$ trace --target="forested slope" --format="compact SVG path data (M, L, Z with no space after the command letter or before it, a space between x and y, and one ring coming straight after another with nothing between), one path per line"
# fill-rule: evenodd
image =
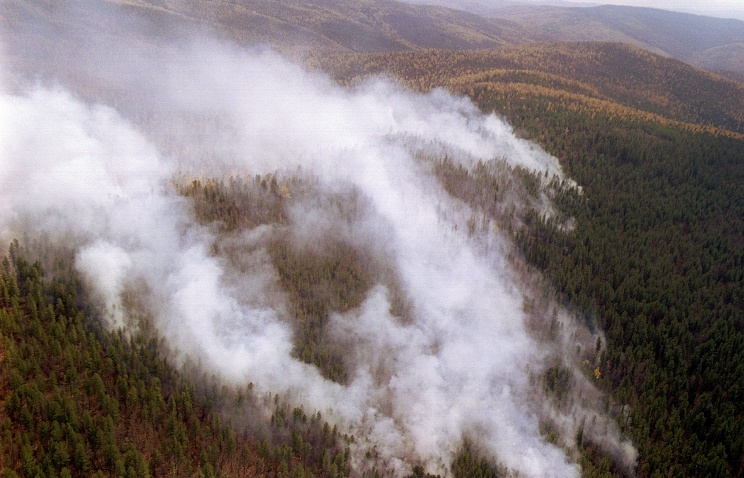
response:
M343 449L347 439L316 414L308 417L302 409L291 409L277 397L255 397L250 384L238 389L222 385L193 364L178 371L167 357L168 345L156 336L144 316L136 334L105 330L93 315L90 303L66 253L33 246L33 252L14 242L0 264L0 477L61 477L82 476L139 478L151 476L245 477L266 476L333 477L348 474L348 452ZM263 414L266 408L274 410L269 416ZM29 258L45 256L47 261Z
M744 421L742 416L744 357L743 287L744 279L744 200L742 162L744 147L741 140L714 137L705 133L691 134L676 128L627 123L595 116L590 131L574 127L568 140L549 145L580 184L585 186L585 198L567 198L564 207L578 219L575 233L563 236L547 223L544 231L520 238L528 257L552 276L568 299L593 316L606 333L609 345L604 367L609 384L619 399L633 405L633 414L626 427L641 445L641 476L670 468L678 476L739 476L742 472ZM561 126L575 123L559 114L548 120ZM521 124L537 129L530 119Z
M521 136L534 140L559 159L566 173L582 187L556 190L554 200L567 223L532 210L512 221L511 233L524 257L556 286L564 304L607 337L597 343L596 362L583 371L612 395L605 408L640 449L637 476L744 476L744 90L741 84L617 42L544 44L477 51L452 50L516 42L519 31L512 23L498 25L443 9L427 10L429 16L395 2L315 2L312 17L307 3L207 3L129 2L113 16L83 16L80 9L55 17L55 2L6 2L0 8L11 33L13 61L50 78L67 78L81 96L105 103L128 98L120 91L109 91L91 71L51 59L68 58L71 52L89 53L90 39L112 26L101 46L135 38L157 52L159 38L180 38L196 25L242 44L267 40L283 48L308 42L326 51L305 60L351 88L370 75L386 74L421 92L440 86L469 97L481 110L505 116ZM344 476L352 473L346 447L354 439L326 423L319 414L287 406L279 396L253 396L250 389L221 388L191 363L175 371L165 346L143 316L139 331L131 335L103 330L68 257L53 257L23 241L12 245L0 272L0 474L7 476L253 476ZM390 289L395 316L406 318L408 304L396 291L396 276L344 241L328 241L324 250L297 249L287 238L273 238L266 251L288 300L294 336L292 356L316 367L325 378L342 385L349 380L343 352L323 334L329 315L357 308L374 281ZM191 202L196 219L222 239L262 225L286 225L285 198L302 196L303 183L279 183L272 175L241 178L191 178L171 186ZM482 165L471 172L442 160L432 167L446 191L481 212L500 200L500 177ZM578 433L572 459L581 464L584 476L620 476L629 473ZM466 441L449 468L454 476L503 476L508 473ZM538 380L547 394L560 397L570 387L569 372L557 365ZM240 254L226 240L214 242L211 253L240 268ZM348 214L354 197L333 197ZM541 423L545 441L558 440L548 424ZM541 180L520 171L525 189ZM436 46L448 50L390 51ZM110 22L111 18L134 18L133 24ZM411 463L415 477L425 475L422 467ZM354 50L386 50L376 54L347 53ZM144 27L152 36L131 35ZM122 59L111 49L112 64Z
M418 90L427 90L440 86L473 97L487 90L489 96L530 96L543 99L563 108L610 111L621 116L650 119L650 114L657 115L656 121L672 120L691 123L698 126L712 126L740 133L744 132L744 88L741 84L687 65L677 60L653 54L625 44L588 42L538 44L484 51L423 51L370 54L344 54L316 56L309 61L328 71L341 82L349 84L368 74L389 74Z
M440 85L469 95L481 109L505 115L519 132L537 141L559 158L567 173L583 187L583 194L567 190L557 201L563 212L576 218L576 228L567 234L549 220L534 216L533 227L518 232L518 242L531 262L547 272L569 302L607 333L608 347L601 366L602 379L618 400L632 405L630 417L617 420L638 442L640 453L638 476L741 476L744 472L744 316L744 142L738 134L698 126L700 122L741 131L741 122L725 103L740 104L743 95L737 85L721 82L719 88L733 88L714 101L706 100L713 121L702 120L698 105L707 94L717 95L717 88L702 91L693 85L698 81L713 81L711 77L677 75L685 69L661 69L641 80L643 68L623 72L612 52L624 51L649 60L638 65L662 64L669 61L611 43L599 45L556 46L486 53L439 52L387 54L326 59L322 65L348 84L360 80L355 71L390 74L407 84L425 90ZM597 74L604 67L617 68L613 74ZM605 63L597 59L605 55L614 59Z

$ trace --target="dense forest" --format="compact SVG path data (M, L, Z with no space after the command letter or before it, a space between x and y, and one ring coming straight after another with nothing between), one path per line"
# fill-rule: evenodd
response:
M307 63L328 72L343 84L355 84L368 75L391 75L420 92L441 86L468 96L489 112L488 98L480 99L480 95L508 95L536 97L550 102L554 108L582 110L589 115L594 110L600 110L624 117L668 123L682 123L689 129L717 128L730 132L743 133L744 88L742 84L690 66L678 60L657 55L626 44L616 43L586 42L535 44L489 50L473 50L465 51L437 50L364 54L308 54ZM509 115L508 101L497 111Z
M587 131L576 130L577 121L568 121L574 128L569 140L552 144L554 153L563 159L572 176L585 187L585 197L562 197L561 203L578 221L573 235L556 234L553 225L543 222L536 232L520 235L520 242L529 258L553 277L568 299L594 318L606 332L609 345L604 363L605 377L618 399L631 403L634 413L624 426L641 444L642 458L638 473L652 475L670 467L675 476L740 476L744 471L744 423L741 405L744 401L744 333L742 284L744 280L744 199L742 163L743 141L700 133L694 134L658 125L634 125L596 116ZM558 129L566 119L554 117ZM520 123L529 130L529 120ZM640 137L639 126L647 133Z
M168 346L142 316L136 335L105 330L96 319L67 251L53 251L37 242L27 248L14 241L3 259L0 274L0 388L4 395L0 417L0 477L60 477L85 476L127 478L155 476L235 477L268 476L283 478L350 476L348 444L355 439L323 421L321 414L291 407L278 396L256 397L250 384L241 388L227 387L192 364L178 371L167 357ZM467 443L452 464L453 475L458 478L507 476L507 472L483 457ZM302 357L324 369L323 355L307 357ZM416 465L412 477L426 476L421 466ZM602 467L610 467L610 461L598 455ZM381 476L374 468L364 476ZM587 457L585 463L591 471L594 465ZM374 450L368 451L368 459L374 459ZM31 262L29 256L46 258Z
M323 420L320 414L307 415L301 408L291 408L277 396L256 397L250 384L240 389L225 386L193 365L178 372L167 358L168 347L143 318L136 335L104 330L91 311L68 254L46 252L47 267L39 260L29 261L28 256L40 256L38 244L33 247L35 254L14 241L2 261L0 307L0 389L3 393L0 450L0 477L50 477L93 476L129 477L166 476L222 476L333 477L349 475L347 437ZM268 405L270 416L262 415Z
M651 101L623 109L629 98L616 93L609 104L585 101L588 95L599 99L613 88L601 75L588 82L569 80L578 76L543 72L551 67L518 71L507 65L481 76L459 63L486 64L486 59L506 62L512 53L408 53L326 59L326 64L343 82L357 82L358 74L343 73L360 67L374 73L386 72L421 90L442 86L467 93L482 110L503 115L526 137L534 139L559 158L568 175L581 185L583 194L568 188L555 199L562 212L576 219L576 227L570 233L536 214L528 227L516 232L517 240L529 260L550 276L566 299L607 333L608 347L602 362L603 383L620 401L632 404L632 414L619 423L640 445L639 476L741 476L744 472L744 395L744 292L744 140L727 130L705 129L672 120L695 120L665 100L663 109L654 106L649 89L629 88L632 99L648 97ZM711 123L739 131L741 123L710 117ZM587 53L625 47L592 45ZM529 65L531 55L519 60L520 68ZM682 102L691 97L702 97L688 93L677 96ZM698 89L683 79L679 87ZM677 80L665 76L661 84Z

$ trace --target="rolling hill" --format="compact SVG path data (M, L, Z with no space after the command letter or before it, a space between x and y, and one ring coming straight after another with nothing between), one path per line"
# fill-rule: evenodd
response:
M418 90L428 90L435 87L447 87L459 93L472 96L474 89L485 88L529 94L569 104L565 107L635 112L637 116L649 113L663 119L719 128L744 134L744 88L741 84L690 66L680 61L648 52L626 44L584 42L570 43L535 44L485 51L422 51L370 54L343 54L320 56L314 61L341 81L350 83L370 74L390 74Z
M595 7L577 8L555 7L512 7L495 10L491 15L495 18L512 21L519 24L540 41L608 41L629 43L644 49L667 55L712 71L744 73L744 64L741 59L744 48L744 21L733 19L724 19L646 8L605 5Z
M64 47L73 48L66 42L61 45L50 41L49 35L63 33L71 42L85 32L96 31L99 38L113 37L119 41L134 29L138 30L138 42L144 37L177 38L198 29L244 45L266 43L287 51L342 51L365 52L423 49L483 49L539 42L591 41L628 43L653 52L670 56L703 68L733 75L744 74L744 63L740 61L744 50L744 21L706 17L646 8L606 6L584 8L515 6L496 9L488 16L438 6L411 4L393 0L353 0L265 1L164 2L153 0L116 1L97 5L94 9L86 2L68 2L63 10L55 2L8 0L0 7L8 41L14 45L9 54L21 52L26 61L44 52L49 56L68 54L73 50L57 50ZM117 12L121 21L111 21L111 14ZM39 28L39 20L49 23L47 28Z
M100 34L118 36L128 27L140 26L144 32L163 37L176 36L199 28L243 44L269 43L282 48L300 47L325 50L382 51L424 48L442 48L453 49L486 48L516 43L524 39L522 29L508 21L488 19L467 12L438 7L414 5L391 0L376 1L326 0L296 1L268 1L162 2L155 0L120 1L94 8L84 2L72 2L62 11L52 2L29 2L21 0L12 0L3 4L3 22L8 30L41 35L52 32L23 27L27 21L48 20L53 31L68 29L75 31L104 26ZM128 20L123 24L110 22L111 11L118 11Z

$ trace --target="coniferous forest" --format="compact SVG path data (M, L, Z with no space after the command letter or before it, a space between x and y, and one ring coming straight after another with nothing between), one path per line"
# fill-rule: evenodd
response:
M550 59L538 66L532 60L539 55L560 62L560 69L570 69L584 53L579 49L571 53L561 47L527 48L524 57L519 50L482 54L452 52L441 54L446 60L437 68L437 53L336 57L325 62L345 82L354 82L357 76L344 73L362 67L378 73L386 68L408 85L425 89L442 86L465 92L484 110L502 114L526 137L534 139L559 158L570 176L583 186L581 193L571 188L558 194L556 202L563 213L576 219L576 228L569 233L561 232L563 226L534 213L528 227L516 232L517 242L530 262L547 273L568 302L607 333L608 347L602 361L602 382L621 402L632 404L632 414L619 421L642 449L638 472L642 476L740 476L744 471L743 427L744 307L744 142L741 136L728 130L701 130L687 123L670 123L675 111L666 108L659 117L645 116L648 110L625 108L622 96L610 106L590 101L602 95L586 87L593 83L609 91L604 72L593 75L583 63L581 73L565 77L585 76L581 83L559 77L547 78L538 71L549 69ZM587 54L617 51L618 45L591 45ZM649 88L637 93L648 98ZM489 74L474 75L480 67Z
M463 167L445 153L419 153L415 160L452 198L479 214L466 220L467 237L503 234L513 245L507 256L524 277L540 277L536 289L551 297L597 339L596 345L570 351L571 360L553 363L529 382L555 404L572 401L583 379L597 388L598 406L639 454L630 469L581 427L566 441L555 422L540 416L541 439L566 453L586 477L744 477L744 84L625 44L584 42L522 45L480 50L409 49L367 53L326 49L301 53L304 69L328 75L328 82L352 92L381 75L420 95L440 88L468 98L479 111L506 119L518 137L535 142L556 159L574 187L537 171L496 160ZM0 271L0 477L146 477L150 476L297 477L385 476L390 470L377 465L384 453L292 397L264 391L259 384L227 382L193 356L181 354L163 335L149 304L141 304L136 283L121 293L127 323L113 328L103 317L101 304L77 268L74 250L46 236L25 233L4 246ZM236 277L254 267L256 248L274 272L270 282L286 303L282 318L291 332L291 356L340 388L353 382L355 361L334 326L361 308L377 286L386 289L390 315L404 325L415 321L416 307L385 247L324 231L305 243L292 232L299 204L315 205L346 226L362 220L371 208L360 190L342 187L321 192L320 180L304 170L229 172L219 177L196 170L174 174L166 188L185 205L190 218L214 238L208 253ZM444 467L446 477L521 477L466 435ZM414 459L405 465L411 477L433 477L424 461ZM256 230L261 237L250 247L239 242ZM119 92L105 91L100 97L117 104Z

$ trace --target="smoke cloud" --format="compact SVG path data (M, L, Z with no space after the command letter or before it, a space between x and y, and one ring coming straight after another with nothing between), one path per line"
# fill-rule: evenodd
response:
M364 451L375 447L378 468L398 476L409 473L412 463L422 463L428 471L449 475L449 465L466 438L522 477L578 477L581 471L570 451L579 426L631 468L636 452L623 442L612 420L600 411L601 395L581 373L574 374L576 404L596 399L597 405L558 406L543 395L537 381L556 360L574 370L576 341L593 345L597 337L586 331L582 340L575 320L548 298L544 318L526 309L541 292L530 289L511 258L514 249L507 236L494 231L496 223L475 232L467 223L480 212L449 194L421 156L445 157L466 168L496 160L561 178L559 162L536 146L515 136L510 127L495 115L482 115L470 101L439 91L420 96L380 79L346 91L326 77L308 72L271 51L245 51L203 39L154 59L131 57L116 72L126 71L129 96L136 104L115 109L54 86L29 85L21 92L0 94L0 235L4 241L31 230L65 241L76 249L76 266L103 305L103 316L111 327L130 327L132 312L125 299L136 290L158 330L180 354L235 384L254 383L259 390L280 394L322 415L358 438L352 446L353 464L359 471L365 466ZM370 287L361 306L328 316L327 335L344 350L350 378L344 385L327 380L316 368L295 358L289 302L266 248L267 240L283 233L306 247L330 237L341 237L385 261L410 306L408 317L395 316L390 282L381 281ZM172 190L173 177L273 174L312 176L315 188L328 194L353 190L365 203L352 218L342 218L319 202L292 202L286 225L261 225L226 239L194 219L189 201ZM535 335L530 322L560 322L565 331L549 343ZM547 442L540 432L540 421L549 420L561 429L564 448ZM240 250L239 266L212 249L218 243ZM120 81L96 70L103 83Z

